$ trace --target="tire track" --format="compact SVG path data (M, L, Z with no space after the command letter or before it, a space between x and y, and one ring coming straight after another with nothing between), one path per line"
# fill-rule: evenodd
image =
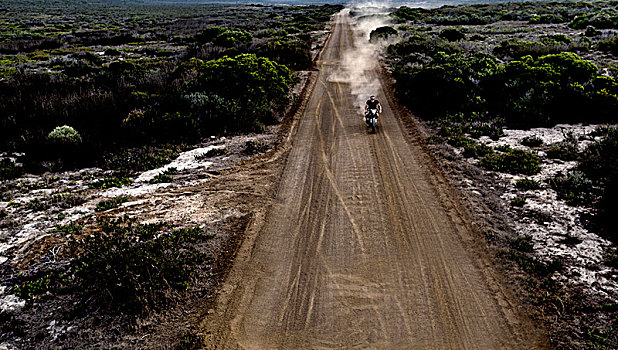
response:
M204 319L203 328L212 333L210 348L237 349L330 349L338 348L431 349L519 349L547 347L547 339L520 311L501 285L497 285L489 258L468 250L470 233L461 214L465 210L441 201L449 190L443 182L436 182L420 139L409 142L406 129L397 117L395 108L387 98L377 135L368 135L354 104L349 83L328 79L342 68L343 56L354 44L349 18L343 13L338 16L333 32L317 62L319 72L303 116L298 121L292 145L280 161L268 163L274 168L281 167L281 179L272 203L256 234L242 244L246 253L234 265L232 279L222 288L227 291L212 314ZM378 79L380 71L367 72L370 79Z

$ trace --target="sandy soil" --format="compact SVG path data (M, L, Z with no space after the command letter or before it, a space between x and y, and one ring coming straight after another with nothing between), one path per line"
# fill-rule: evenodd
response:
M272 188L274 195L257 207L232 269L218 296L215 306L202 321L201 327L209 348L356 348L496 349L547 348L549 343L545 331L526 317L499 273L493 267L482 238L471 226L466 211L430 156L419 131L402 124L399 112L380 76L376 56L368 57L374 64L363 67L366 79L379 82L375 92L385 107L376 136L368 134L361 120L353 85L340 78L342 71L353 69L345 58L360 40L352 30L348 13L337 15L333 33L317 62L318 74L304 112L294 125L290 135L294 135L273 158L259 166L271 181L280 177L278 184Z

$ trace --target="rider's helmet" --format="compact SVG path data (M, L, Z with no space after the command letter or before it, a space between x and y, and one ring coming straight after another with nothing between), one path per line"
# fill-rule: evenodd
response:
M375 96L373 95L369 97L371 98L369 99L374 100L375 98Z

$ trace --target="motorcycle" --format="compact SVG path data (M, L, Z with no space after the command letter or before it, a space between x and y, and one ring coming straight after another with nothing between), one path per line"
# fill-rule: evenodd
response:
M379 114L377 109L369 109L366 115L365 116L365 122L367 126L371 128L371 133L375 133L376 131L378 119Z

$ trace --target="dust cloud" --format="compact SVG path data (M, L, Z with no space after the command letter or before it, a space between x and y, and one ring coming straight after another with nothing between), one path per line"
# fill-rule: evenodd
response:
M360 114L364 113L365 101L374 94L379 101L382 97L380 93L380 82L375 72L378 67L378 52L385 42L369 43L369 36L372 30L382 26L391 25L389 14L394 8L389 2L351 2L342 14L351 22L354 33L354 44L353 48L344 52L341 70L331 75L328 80L334 82L346 83L350 85L354 106L359 108Z

